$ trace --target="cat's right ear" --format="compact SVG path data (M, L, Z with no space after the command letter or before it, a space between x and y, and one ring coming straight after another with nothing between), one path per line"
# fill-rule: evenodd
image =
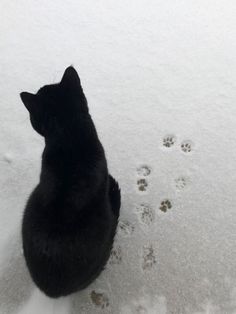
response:
M36 97L38 97L34 94L32 94L27 92L24 92L20 93L20 96L22 101L29 112L32 113L34 110L35 105L36 107Z

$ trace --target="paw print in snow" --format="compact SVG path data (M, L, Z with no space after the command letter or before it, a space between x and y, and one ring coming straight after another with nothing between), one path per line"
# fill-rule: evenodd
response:
M175 180L175 186L178 191L183 190L187 185L187 179L184 177L180 177L176 179Z
M109 305L109 299L104 293L100 293L96 292L93 290L90 295L92 301L95 306L100 308L103 309L107 308Z
M9 164L11 164L13 161L13 157L11 153L5 153L5 155L3 157L4 161L8 163Z
M142 223L147 226L150 226L154 220L155 217L154 212L150 205L148 204L141 204L136 207L136 211L138 215L141 222Z
M123 235L126 235L127 236L132 234L134 230L134 226L128 221L120 221L118 227L118 232Z
M148 176L151 174L151 168L147 165L143 165L137 168L137 172L138 176L145 176L143 177Z
M168 135L164 137L163 140L163 146L167 147L168 148L172 147L174 144L176 140L176 138L172 135Z
M148 312L146 308L141 305L138 305L135 310L136 310L136 314L147 314Z
M146 246L143 248L142 265L142 269L145 270L151 270L154 265L155 263L156 265L156 258L155 256L153 247L150 245L151 246Z
M118 244L115 248L114 246L113 248L110 255L109 264L111 265L120 264L122 261L122 251L120 246Z
M170 200L163 200L161 203L161 204L159 208L161 211L166 212L167 212L167 210L172 208L172 205Z
M137 186L139 191L142 192L146 192L148 187L148 184L146 179L142 178L140 179L138 179L137 182Z
M183 141L181 144L181 150L185 153L190 153L192 151L192 147L193 145L191 141Z

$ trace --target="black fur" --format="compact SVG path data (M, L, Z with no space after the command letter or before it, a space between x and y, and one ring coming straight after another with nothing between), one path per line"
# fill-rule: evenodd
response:
M22 227L23 247L25 259L32 278L37 286L47 295L51 297L65 296L88 286L102 271L109 257L117 226L120 208L120 192L118 184L108 173L107 164L103 148L98 138L95 127L89 113L86 99L81 86L79 77L73 66L66 69L60 84L43 86L35 95L25 92L21 93L21 98L30 114L30 118L33 128L45 138L45 147L42 157L42 168L39 183L31 194L24 212Z

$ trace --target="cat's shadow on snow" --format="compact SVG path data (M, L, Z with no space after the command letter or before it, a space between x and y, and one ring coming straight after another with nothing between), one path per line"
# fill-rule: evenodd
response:
M10 236L1 250L0 254L1 258L0 267L0 313L9 314L13 314L18 312L21 307L25 304L30 297L34 287L27 269L23 255L21 242L21 238L19 228L15 233Z

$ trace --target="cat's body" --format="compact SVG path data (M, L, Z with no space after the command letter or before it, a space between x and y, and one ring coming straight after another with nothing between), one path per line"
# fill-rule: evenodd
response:
M31 195L26 206L23 219L22 230L24 256L31 275L37 286L46 294L51 297L57 297L64 296L86 287L98 276L103 269L109 257L115 235L120 209L120 191L117 183L108 173L106 160L103 148L99 140L93 123L88 111L87 102L82 90L79 78L75 70L71 66L65 72L60 84L45 86L35 95L23 92L20 96L30 113L31 122L35 130L45 137L45 147L42 157L42 168L39 183Z

